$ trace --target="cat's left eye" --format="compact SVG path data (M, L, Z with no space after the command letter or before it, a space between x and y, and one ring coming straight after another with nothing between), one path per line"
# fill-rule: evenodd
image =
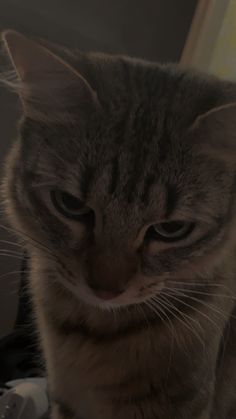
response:
M80 221L84 221L88 214L90 215L94 213L93 212L92 210L86 206L85 206L83 202L73 195L65 191L59 190L52 190L50 193L51 199L54 206L56 210L64 216L68 218Z
M152 234L152 238L158 240L168 242L172 242L184 239L185 238L192 233L193 230L195 226L195 224L191 222L183 221L173 221L169 222L165 222L153 225L149 231L149 235Z

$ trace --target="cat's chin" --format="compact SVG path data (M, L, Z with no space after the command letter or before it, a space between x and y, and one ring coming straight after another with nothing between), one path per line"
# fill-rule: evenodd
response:
M83 302L87 305L88 305L104 310L108 309L113 309L127 306L132 305L137 303L134 298L132 298L129 294L125 292L121 294L117 294L107 291L101 291L99 292L93 292L89 293L86 295L80 296L81 299L82 296Z

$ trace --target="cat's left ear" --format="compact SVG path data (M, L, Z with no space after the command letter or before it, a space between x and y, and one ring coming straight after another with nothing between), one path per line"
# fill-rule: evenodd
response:
M221 158L226 159L232 159L236 160L236 102L226 104L212 109L198 117L190 129L194 136L194 141L196 145L199 145L199 150L216 155Z
M23 108L26 115L34 119L49 120L57 119L61 121L66 118L75 116L78 120L89 116L99 105L96 92L92 88L85 78L76 70L61 58L39 43L34 41L15 31L8 30L3 33L3 39L7 50L17 74L17 80L13 87L17 92L23 104Z

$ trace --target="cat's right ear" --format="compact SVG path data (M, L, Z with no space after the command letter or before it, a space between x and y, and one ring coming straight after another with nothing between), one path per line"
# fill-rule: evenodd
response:
M66 62L42 45L13 30L6 30L2 35L6 48L8 54L16 71L16 83L12 82L13 87L17 92L23 104L25 114L33 119L54 120L73 119L81 119L89 116L99 108L99 104L96 92L92 88L84 77Z
M199 151L202 153L217 157L226 161L235 161L236 157L236 102L232 102L214 108L198 116L190 130L193 135L193 143L197 145Z

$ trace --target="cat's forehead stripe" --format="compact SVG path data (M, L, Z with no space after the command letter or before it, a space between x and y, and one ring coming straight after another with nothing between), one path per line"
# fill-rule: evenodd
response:
M88 164L86 164L81 172L80 177L80 187L81 197L83 201L86 201L88 195L90 191L92 183L94 179L94 175L95 171L94 167Z
M142 203L145 205L147 205L148 204L150 199L151 189L155 181L155 176L154 174L150 174L145 178L144 183L143 191L140 198Z
M179 193L176 186L173 184L167 184L166 187L166 202L165 217L167 218L171 216L171 215L174 211L176 207L179 196Z

